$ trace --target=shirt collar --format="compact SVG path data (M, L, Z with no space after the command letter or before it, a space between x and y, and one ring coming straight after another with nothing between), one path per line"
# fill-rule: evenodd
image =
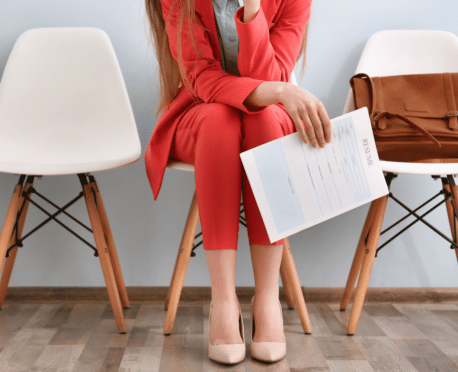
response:
M218 5L220 9L225 9L226 4L227 0L213 0L213 2L214 2ZM244 6L243 0L238 0L238 1L240 5L240 6Z

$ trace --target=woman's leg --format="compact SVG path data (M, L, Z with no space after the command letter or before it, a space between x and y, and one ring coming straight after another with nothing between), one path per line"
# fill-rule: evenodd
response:
M212 320L209 332L210 343L214 345L221 344L233 344L242 343L242 339L239 330L239 314L238 301L235 290L236 256L237 250L233 249L223 249L219 250L206 250L207 263L209 268L212 286L211 292L212 304Z
M202 230L202 237L212 284L212 321L210 329L210 344L242 343L238 325L238 302L235 291L235 278L242 177L242 166L239 154L242 139L240 110L220 103L203 104L191 108L181 120L174 138L171 157L195 164L196 193Z
M255 299L253 304L256 327L256 333L253 342L283 342L283 323L282 314L278 305L279 297L279 286L278 282L279 272L282 256L283 244L277 245L267 245L251 244L250 249L255 282Z
M261 215L245 172L243 172L243 201L248 232L255 283L254 315L256 324L256 332L253 342L282 342L284 337L282 316L278 304L279 292L278 279L283 247L283 239L276 242L270 243ZM265 143L293 133L295 129L294 123L286 112L276 105L270 105L258 113L242 114L244 138L242 145L242 151L248 150Z

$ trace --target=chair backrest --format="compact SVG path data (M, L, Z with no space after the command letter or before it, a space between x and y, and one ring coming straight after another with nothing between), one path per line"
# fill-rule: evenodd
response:
M113 47L107 34L102 30L94 28L69 27L32 29L21 34L15 44L7 62L0 85L0 171L4 171L1 164L5 158L11 163L81 163L105 161L116 159L129 163L139 159L141 152L141 146L135 121L123 77Z
M366 44L354 74L363 72L371 76L381 76L411 74L458 72L458 37L452 33L446 31L412 30L391 30L374 33L369 39ZM344 113L354 110L353 96L350 89L345 108Z

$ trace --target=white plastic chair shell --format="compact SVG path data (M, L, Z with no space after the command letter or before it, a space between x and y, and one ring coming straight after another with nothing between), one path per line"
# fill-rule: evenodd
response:
M183 161L173 159L169 159L167 165L168 168L180 170L185 171L190 171L194 172L194 164L185 162ZM294 70L293 70L290 77L290 81L289 82L297 86L297 81L296 79Z
M357 66L355 74L364 72L370 76L383 76L407 74L458 72L458 37L452 33L444 31L391 30L378 32L372 35L367 42ZM381 161L381 167L385 172L426 175L443 175L458 174L458 163L420 163L385 161ZM351 88L343 111L346 113L355 109ZM458 155L458 143L457 145L457 157Z
M59 28L39 28L26 31L17 40L7 62L0 85L0 172L31 175L59 175L92 172L115 168L135 162L141 156L141 146L132 110L120 68L110 39L104 31L96 28L63 27Z

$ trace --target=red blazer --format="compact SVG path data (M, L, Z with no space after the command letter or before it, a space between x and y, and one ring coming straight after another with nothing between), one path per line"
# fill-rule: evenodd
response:
M237 108L246 113L261 111L266 108L247 105L243 103L249 94L263 81L281 81L288 82L298 56L304 33L310 14L311 0L261 0L261 7L254 19L247 23L242 23L244 7L240 8L235 15L236 26L239 39L238 68L241 76L232 75L222 70L221 55L213 8L212 0L195 0L196 20L209 31L195 25L192 32L197 47L206 58L215 60L209 63L194 50L185 22L183 26L182 37L184 69L199 99L198 103L220 102ZM173 139L177 124L185 113L196 104L183 84L176 96L167 106L161 114L155 127L144 155L147 176L156 200L160 190ZM176 5L172 12L167 34L172 55L178 61L177 42L177 16L180 11ZM173 0L161 0L164 20L167 20ZM277 103L280 107L285 108L281 103Z

